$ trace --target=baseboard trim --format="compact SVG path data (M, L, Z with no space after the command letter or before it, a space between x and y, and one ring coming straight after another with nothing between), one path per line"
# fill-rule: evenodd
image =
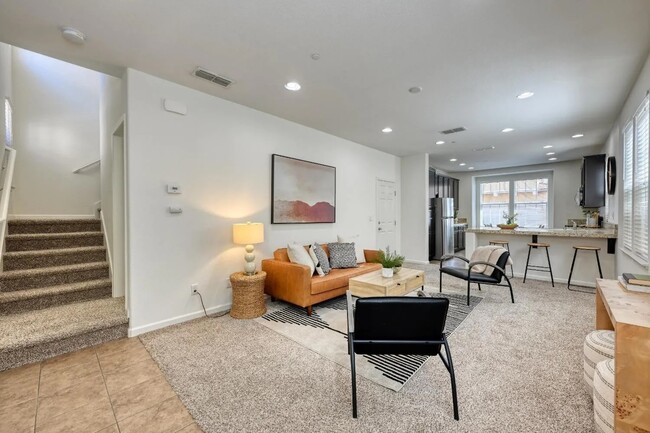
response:
M405 258L404 263L410 263L414 264L427 265L431 263L427 261L425 261L411 259L406 259Z
M201 309L194 312L149 324L136 327L129 327L128 334L129 337L134 337L152 331L199 318L204 316L204 311ZM231 303L229 303L207 308L206 310L208 315L228 311L231 307Z
M583 281L572 279L571 285L581 286L595 288L596 286L595 280L590 282L588 281ZM533 275L529 273L525 279L530 280L542 281L550 283L551 281L550 276L543 276ZM554 282L557 284L565 284L568 282L568 278L558 278L554 277ZM523 278L524 274L522 273L514 273L515 277ZM510 273L507 274L510 276Z
M9 214L8 219L58 219L66 220L67 219L97 219L96 215L91 214L73 215L21 215Z

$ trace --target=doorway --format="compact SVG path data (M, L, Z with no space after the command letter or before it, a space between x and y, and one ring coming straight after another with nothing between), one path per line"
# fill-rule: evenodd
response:
M377 179L376 187L377 195L377 241L376 246L380 249L386 249L388 246L392 251L396 250L396 200L396 186L395 182L379 179Z

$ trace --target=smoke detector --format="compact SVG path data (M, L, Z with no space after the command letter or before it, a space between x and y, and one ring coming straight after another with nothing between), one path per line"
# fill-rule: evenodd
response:
M85 44L86 37L84 33L72 27L62 27L61 30L63 38L67 41L79 45Z

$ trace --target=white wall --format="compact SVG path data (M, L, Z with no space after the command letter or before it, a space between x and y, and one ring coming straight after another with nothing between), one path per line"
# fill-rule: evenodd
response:
M5 98L9 98L13 105L12 90L12 46L0 42L0 141L4 146L5 142L5 117L4 104Z
M474 227L474 216L472 211L473 199L473 190L476 177L532 171L553 171L553 225L561 229L569 218L584 218L581 208L575 202L575 196L579 189L581 181L581 160L575 160L557 163L533 165L509 168L468 172L452 172L450 176L459 179L459 217L466 217L470 226Z
M615 196L609 196L606 205L605 214L608 222L619 224L619 232L623 229L623 220L622 216L623 202L622 191L623 185L622 181L623 177L623 160L622 131L625 125L631 118L647 93L650 89L650 56L649 56L637 80L632 87L627 99L620 113L611 130L607 141L603 147L602 152L610 156L615 156L617 161L617 178ZM647 272L648 268L639 264L626 254L619 249L617 252L617 257L616 270L619 275L624 272L635 273L633 272L643 273ZM620 242L616 245L620 249Z
M250 221L265 223L266 240L255 248L258 259L271 256L273 250L293 241L301 243L334 241L337 235L359 234L362 245L375 246L375 189L377 177L399 182L400 158L133 70L127 70L127 147L128 169L130 301L132 335L202 315L199 297L190 295L190 285L198 282L207 308L226 309L231 301L231 292L226 286L228 275L243 269L243 247L232 244L232 223ZM270 225L271 156L273 152L335 166L337 170L336 224ZM189 108L186 116L165 112L160 105L165 98L183 102ZM167 195L165 186L170 182L180 183L183 193L179 195ZM181 206L184 212L179 215L168 214L167 206Z
M100 201L99 167L94 167L79 174L72 174L74 170L99 158L99 73L25 50L13 48L13 78L14 138L17 155L14 179L15 190L12 194L12 213L19 215L94 215L94 202Z
M428 206L429 202L428 154L418 154L401 158L401 191L402 199L401 204L402 226L401 231L402 253L408 260L419 262L429 262Z

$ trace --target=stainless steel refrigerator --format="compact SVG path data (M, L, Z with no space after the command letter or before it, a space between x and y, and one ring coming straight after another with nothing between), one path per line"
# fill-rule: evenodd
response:
M429 252L430 260L438 260L445 255L454 254L454 205L453 198L432 198L430 205Z

